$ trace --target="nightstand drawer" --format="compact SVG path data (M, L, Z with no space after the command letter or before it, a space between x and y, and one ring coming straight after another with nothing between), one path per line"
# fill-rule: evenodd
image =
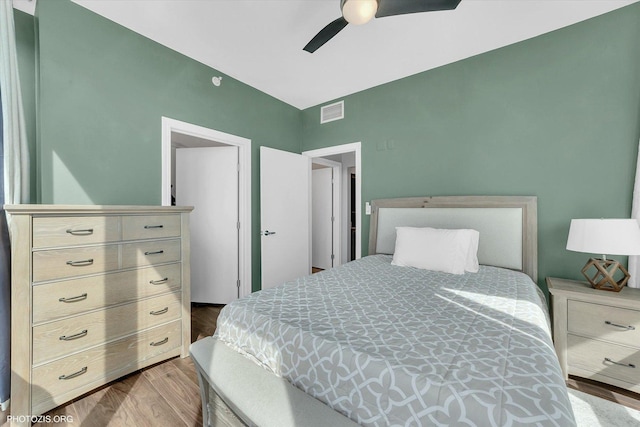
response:
M640 311L604 305L573 300L568 300L568 331L574 333L635 347L640 349Z
M568 337L568 357L569 373L572 373L572 368L576 368L582 370L587 371L631 384L640 384L640 351L636 348L622 346L569 334Z

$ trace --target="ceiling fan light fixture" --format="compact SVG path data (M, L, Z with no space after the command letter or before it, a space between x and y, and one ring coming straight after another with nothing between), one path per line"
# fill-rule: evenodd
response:
M356 25L364 24L370 21L375 15L378 8L378 4L377 0L344 0L342 4L342 11L344 19L351 24Z

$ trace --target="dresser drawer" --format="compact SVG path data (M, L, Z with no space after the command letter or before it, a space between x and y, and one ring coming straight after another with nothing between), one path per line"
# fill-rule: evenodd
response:
M75 248L37 251L33 252L33 281L36 282L104 272L118 269L119 264L118 259L118 245L108 245L106 246L95 246Z
M33 286L33 323L37 324L42 322L54 320L113 305L137 300L137 299L179 290L181 286L181 277L182 263L176 263L167 265L148 267L137 270L107 274Z
M38 248L89 244L118 241L120 238L120 217L116 216L80 216L76 217L33 217L33 247Z
M75 352L145 329L180 318L181 314L181 297L179 292L160 296L110 308L41 325L33 328L33 364L37 365L60 357Z
M122 219L122 228L123 240L133 240L157 238L176 237L180 236L181 232L181 219L180 215L146 215L142 216L124 216Z
M34 368L32 372L32 413L38 414L55 406L56 396L67 395L74 390L95 382L103 381L111 372L120 372L127 369L131 371L136 369L139 362L162 354L178 347L182 344L181 339L181 324L179 320L96 347L86 350L38 367Z
M577 368L632 384L640 384L640 351L636 348L629 347L591 339L569 334L568 337L568 356L569 374L572 374L572 368ZM626 366L619 365L613 362L616 362ZM606 357L609 361L605 360Z
M640 311L592 303L573 300L568 300L568 331L574 333L622 344L634 346L640 348Z
M141 242L124 244L122 250L122 268L128 268L177 261L181 260L181 241L178 239L165 240L145 242Z

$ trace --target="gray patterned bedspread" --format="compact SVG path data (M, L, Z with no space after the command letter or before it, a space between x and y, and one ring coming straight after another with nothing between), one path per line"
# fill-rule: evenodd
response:
M225 307L218 318L216 337L329 406L363 425L466 426L574 426L575 422L564 382L551 340L547 310L537 286L524 274L498 268L482 266L479 272L459 276L390 265L391 256L374 255L240 299Z

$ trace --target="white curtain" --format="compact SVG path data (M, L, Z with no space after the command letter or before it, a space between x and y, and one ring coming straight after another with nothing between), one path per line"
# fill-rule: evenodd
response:
M0 109L2 113L2 157L3 173L2 178L3 196L0 201L9 204L29 203L29 162L17 60L12 1L0 0ZM9 239L6 218L3 210L0 210L0 375L0 410L5 411L9 405L10 381L10 262Z
M17 59L12 2L1 0L0 5L0 91L2 95L4 167L4 187L5 203L10 204L28 203L30 193L28 148L27 144Z
M631 217L639 221L640 221L640 151L639 152L637 163L634 186ZM631 277L627 285L630 287L640 288L640 256L629 256L628 270ZM640 150L640 143L639 144L639 149Z

